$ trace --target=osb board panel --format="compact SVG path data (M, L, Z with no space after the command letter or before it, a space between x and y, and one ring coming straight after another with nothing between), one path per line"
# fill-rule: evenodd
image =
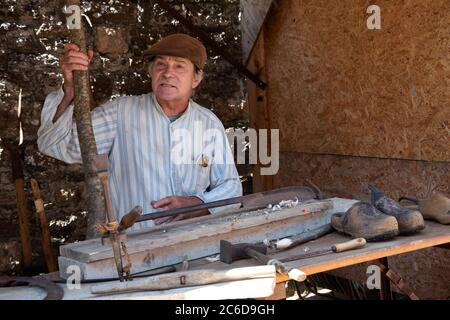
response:
M387 258L388 259L389 267L400 276L404 279L406 283L420 299L450 299L450 266L448 262L450 261L450 250L439 248L430 248ZM328 272L333 275L353 280L365 284L367 279L366 271L370 263L362 263L354 266L338 269Z
M450 59L449 49L450 0L396 1L380 0L375 3L381 8L382 30L368 30L366 23L369 14L365 13L370 3L365 0L285 0L279 5L265 25L265 56L269 87L268 96L273 126L280 129L281 150L303 152L423 160L450 161Z
M391 197L397 199L402 195L407 194L425 197L430 188L436 188L445 193L450 194L450 162L436 162L373 158L327 155L322 155L288 152L280 152L280 169L274 180L275 187L306 184L306 178L311 180L330 196L336 196L344 198L352 198L367 193L367 183L370 181L387 193Z

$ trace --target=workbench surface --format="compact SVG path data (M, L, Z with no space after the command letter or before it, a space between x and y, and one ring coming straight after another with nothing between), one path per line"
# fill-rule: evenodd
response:
M369 243L363 248L340 253L330 253L326 255L287 262L290 266L298 268L310 275L382 258L445 244L450 242L450 226L442 225L427 221L425 230L410 236L399 236L390 241L374 242ZM257 297L256 291L263 296L268 296L269 292L263 293L272 287L271 279L254 279L199 287L189 287L166 291L145 291L104 297L91 294L90 289L91 285L84 285L81 290L68 290L64 285L65 299L195 299L208 297L208 299L229 299ZM270 255L279 259L310 252L331 248L332 244L348 241L350 237L334 232L317 239L293 248ZM219 261L209 262L204 258L189 262L189 270L210 269L220 270L259 265L256 261L249 259L241 260L229 265ZM41 299L45 296L45 292L37 288L17 287L15 288L0 288L0 299ZM275 282L279 283L289 280L286 276L278 274ZM223 295L224 292L240 292L242 296ZM224 290L225 286L229 289L234 290Z
M434 222L426 221L426 228L422 231L416 234L408 236L398 236L388 241L370 242L363 248L340 253L330 253L326 255L287 262L289 266L295 267L300 269L308 275L319 273L373 260L405 253L448 243L450 243L450 226L446 225L442 225ZM330 247L336 243L344 242L350 240L350 237L336 232L333 232L313 241L303 244L291 249L279 252L275 254L271 254L272 257L280 259L309 252L332 248ZM223 269L257 265L257 262L249 259L238 261L228 265L219 261L215 262L207 262L204 258L191 262L191 269L211 268ZM287 276L277 275L277 282L282 282L288 280Z

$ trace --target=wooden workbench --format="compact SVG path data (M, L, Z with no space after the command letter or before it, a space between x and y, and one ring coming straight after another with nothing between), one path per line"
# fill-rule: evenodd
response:
M388 241L368 243L364 248L341 253L331 253L326 255L289 262L287 264L300 269L308 275L315 274L378 259L445 244L450 243L450 227L427 221L425 230L412 236L399 236L392 240ZM195 299L200 297L214 299L214 294L219 294L218 298L228 299L250 297L252 293L242 291L242 288L248 288L254 285L261 285L261 289L270 287L270 278L266 284L254 280L250 280L239 283L234 283L214 285L209 288L205 286L200 287L182 288L169 292L161 291L128 293L114 296L107 299ZM289 250L282 251L271 256L280 259L308 252L330 248L333 244L348 241L350 237L334 232L313 241L309 242ZM201 258L190 262L190 270L207 269L214 269L219 270L258 265L257 262L251 259L241 260L229 265L218 261L209 263L207 259ZM45 295L42 289L34 288L0 288L0 298L20 297L26 299L40 299ZM86 285L81 291L76 290L71 292L65 289L65 299L99 299L103 298L90 294L90 285ZM276 280L280 288L284 288L284 283L288 278L282 275L277 275ZM240 292L242 296L223 296L223 292ZM280 292L280 296L272 296L271 299L282 298L283 293L276 289L275 292ZM232 286L234 290L223 290L223 286Z
M442 225L434 222L426 221L426 228L422 231L414 235L406 236L398 236L389 241L373 242L367 243L364 248L341 253L331 253L326 255L288 262L289 266L295 267L300 269L308 275L311 275L361 263L372 261L387 257L450 243L450 226L446 225ZM271 255L275 258L280 259L308 252L330 248L333 244L348 241L349 237L340 233L334 232L313 241L309 242L294 248ZM192 263L192 269L199 269L204 267L221 269L235 267L233 268L255 265L255 261L250 259L238 261L230 265L227 265L219 261L211 263L207 263L202 259ZM277 283L282 283L290 279L285 276L277 274Z

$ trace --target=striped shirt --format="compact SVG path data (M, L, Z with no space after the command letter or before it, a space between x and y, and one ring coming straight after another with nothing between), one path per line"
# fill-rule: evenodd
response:
M137 205L143 206L144 213L154 212L150 202L169 196L196 196L205 203L242 195L242 187L223 125L219 119L209 110L190 100L188 108L179 118L172 122L163 111L152 93L139 96L129 96L118 98L94 109L91 113L98 154L107 154L111 165L109 181L113 207L119 219ZM52 120L64 95L63 90L59 90L47 95L41 115L41 125L38 132L38 147L42 153L68 163L82 163L76 125L73 118L73 106L72 104L54 124ZM135 225L132 230L136 230L154 225L152 221L146 221ZM209 210L214 213L227 209L223 207Z

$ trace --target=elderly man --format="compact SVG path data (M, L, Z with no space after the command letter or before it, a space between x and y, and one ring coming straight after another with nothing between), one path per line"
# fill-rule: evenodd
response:
M139 96L121 97L92 110L92 121L99 154L108 154L111 166L110 183L113 205L119 219L137 205L142 206L145 212L188 206L242 195L242 188L224 128L220 120L210 111L190 99L194 89L199 86L203 78L203 69L207 58L206 49L200 41L184 34L175 34L162 39L143 54L150 60L149 70L152 82L152 93ZM81 156L76 127L73 117L73 70L87 70L93 55L92 49L85 56L76 45L67 44L60 62L64 78L63 88L48 95L42 111L41 126L38 132L38 147L42 153L69 163L81 163ZM210 213L204 211L155 220L156 225ZM134 229L154 225L151 221L135 225ZM210 209L211 214L221 209Z

